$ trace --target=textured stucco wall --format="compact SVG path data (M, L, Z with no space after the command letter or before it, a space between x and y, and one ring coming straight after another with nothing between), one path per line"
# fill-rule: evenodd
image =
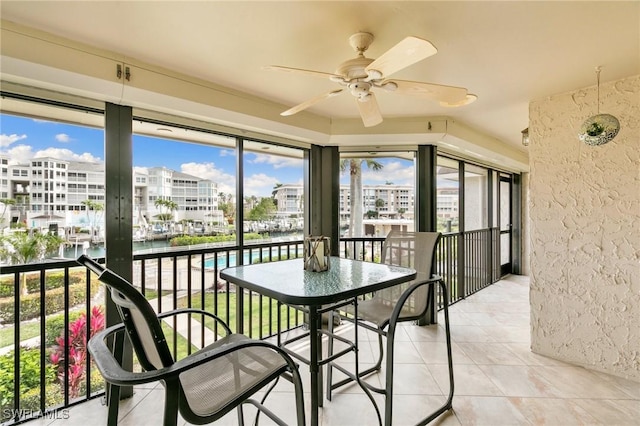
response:
M597 92L595 86L530 103L530 221L532 351L612 374L640 381L640 75L600 84L600 112L615 115L621 123L620 134L611 142L599 147L590 147L579 141L576 136L583 121L597 111Z

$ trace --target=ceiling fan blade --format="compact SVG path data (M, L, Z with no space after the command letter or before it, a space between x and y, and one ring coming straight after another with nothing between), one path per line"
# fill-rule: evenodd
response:
M476 101L477 99L477 95L473 94L467 94L465 99L461 101L453 103L445 102L441 101L440 104L441 106L446 107L453 108L461 106L467 105Z
M317 96L308 100L285 111L280 114L282 116L289 116L308 108L317 103L323 100L337 95L341 93L344 89L337 89L327 93Z
M356 100L361 117L365 127L371 127L375 126L379 124L383 121L375 95L373 92L370 92L365 101Z
M377 78L386 77L404 68L409 66L437 53L437 50L429 41L411 36L404 39L375 60L364 69L369 73L376 74Z
M389 90L395 93L423 97L450 104L454 104L465 100L467 95L467 89L465 88L428 83L398 80L390 80L382 83L383 88L389 87ZM392 89L394 83L396 86L395 90ZM385 86L389 82L390 86Z
M263 69L268 70L280 71L285 72L300 74L309 75L314 77L318 77L328 79L332 77L339 77L334 74L316 71L310 70L300 69L281 66L272 65L268 66L264 66Z

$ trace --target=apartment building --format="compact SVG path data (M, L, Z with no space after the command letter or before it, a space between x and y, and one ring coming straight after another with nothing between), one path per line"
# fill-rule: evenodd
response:
M293 216L297 216L302 217L304 209L304 190L303 185L297 184L283 184L274 189L272 193L277 207L277 217L282 218L289 218Z
M89 223L96 219L103 222L103 217L91 218L86 214L87 206L83 203L88 200L103 204L105 200L105 173L104 164L70 161L53 158L34 158L27 163L13 164L7 155L0 156L1 170L0 198L11 198L16 200L17 204L5 212L7 222L21 222L30 227L46 227L54 223L60 227L71 226L92 226L103 227L102 223ZM172 200L177 204L177 210L173 213L176 220L199 220L205 222L221 222L223 215L217 208L217 184L211 181L161 167L147 168L134 168L134 225L145 225L163 211L155 206L156 199Z
M410 185L394 185L382 184L380 185L363 185L363 213L375 212L379 218L395 219L414 219L415 193L414 187ZM298 184L286 184L274 189L273 196L277 203L278 216L285 217L302 214L304 206L303 201L303 186ZM453 187L438 189L437 202L437 216L446 219L454 219L458 217L458 187ZM351 213L350 198L350 185L340 185L340 191L339 204L341 221L347 221Z
M156 208L156 200L170 200L176 203L177 209L174 213L174 220L199 220L205 222L215 222L222 223L224 214L218 209L218 191L217 184L212 181L169 169L165 167L154 167L152 168L134 168L134 225L136 220L149 222L153 220L156 215L162 213L161 208Z

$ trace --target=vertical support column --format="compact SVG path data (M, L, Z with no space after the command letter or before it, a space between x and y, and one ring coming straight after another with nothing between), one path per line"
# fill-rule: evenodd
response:
M457 251L457 261L458 267L457 276L457 289L458 295L465 299L466 295L466 276L465 272L466 264L466 256L464 232L465 232L465 161L459 161L458 179L459 183L458 198L458 211L459 229Z
M244 179L244 164L243 160L244 150L243 138L237 138L236 141L236 215L235 219L236 223L236 243L241 249L244 245L243 225L244 217L244 205L243 201L244 197L244 187L243 183ZM242 253L238 253L236 260L237 265L243 265L243 258Z
M512 274L520 274L522 267L522 200L522 176L519 174L512 174L512 191L510 199L511 203L512 221L511 235L512 269Z
M493 282L493 271L494 257L492 237L492 229L495 223L494 216L496 213L494 210L494 199L498 196L494 192L494 181L497 175L493 169L488 169L487 192L488 196L487 198L488 224L487 222L488 233L487 242L486 240L484 250L486 250L486 262L484 267L486 271L484 278L484 283L489 283Z
M127 280L131 282L133 277L132 227L133 221L133 195L132 176L133 172L132 155L132 108L109 103L105 103L105 238L106 262L109 268ZM107 296L106 311L106 317L107 327L120 322L120 318L114 303ZM122 353L122 364L125 369L131 369L133 364L132 357L132 349L126 340ZM121 399L133 396L133 387L122 387L120 394Z
M437 232L437 147L433 145L419 145L416 160L416 191L417 195L416 210L415 214L417 218L416 223L417 231L422 232Z
M338 147L323 147L312 145L309 155L308 166L308 183L305 171L305 208L308 202L309 210L305 209L309 221L305 220L305 235L323 235L331 238L331 255L335 256L339 255L339 161L340 163Z
M305 205L305 223L304 235L321 235L330 237L330 255L339 256L340 239L339 224L339 175L340 159L337 147L324 147L313 145L305 157L304 187ZM323 322L328 321L328 314L325 314L317 328L321 327ZM322 401L322 395L320 391L320 404ZM321 335L318 335L318 340L321 340ZM305 318L306 323L309 318Z
M437 231L437 147L433 145L419 145L416 158L416 191L417 195L415 205L416 227L418 232L433 232ZM417 321L419 325L437 324L437 310L436 289L432 285L429 290L431 303L424 317ZM432 274L436 265L432 265Z
M312 152L315 152L314 157L320 154L316 146L312 145L310 150L304 151L303 158L303 235L306 236L312 234L311 229L312 218L311 209L311 192L312 194L311 185L311 162Z
M497 194L494 194L494 182L496 175L495 170L491 169L488 169L487 190L487 227L492 228L496 222L494 219L494 215L497 213L494 210L494 200L497 196Z
M244 261L243 251L244 247L243 223L244 221L244 158L244 140L241 138L236 138L236 216L235 220L236 224L236 241L238 248L238 252L236 256L236 265L243 265ZM244 289L240 288L236 286L236 332L242 334L244 331Z

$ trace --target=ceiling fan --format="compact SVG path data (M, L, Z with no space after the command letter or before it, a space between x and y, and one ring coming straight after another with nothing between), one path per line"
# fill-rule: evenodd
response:
M405 95L411 95L439 101L441 106L452 107L466 105L476 100L478 96L468 93L466 88L411 81L387 79L390 75L435 54L437 50L429 41L411 36L407 37L376 59L367 58L363 55L374 39L372 33L360 32L349 37L349 42L359 55L355 58L348 60L339 65L334 74L322 72L274 65L264 67L265 69L302 74L329 79L348 89L356 99L360 115L365 127L372 127L383 121L373 89L380 89ZM344 92L345 88L339 88L312 98L281 113L282 116L289 116L308 108L321 101Z

